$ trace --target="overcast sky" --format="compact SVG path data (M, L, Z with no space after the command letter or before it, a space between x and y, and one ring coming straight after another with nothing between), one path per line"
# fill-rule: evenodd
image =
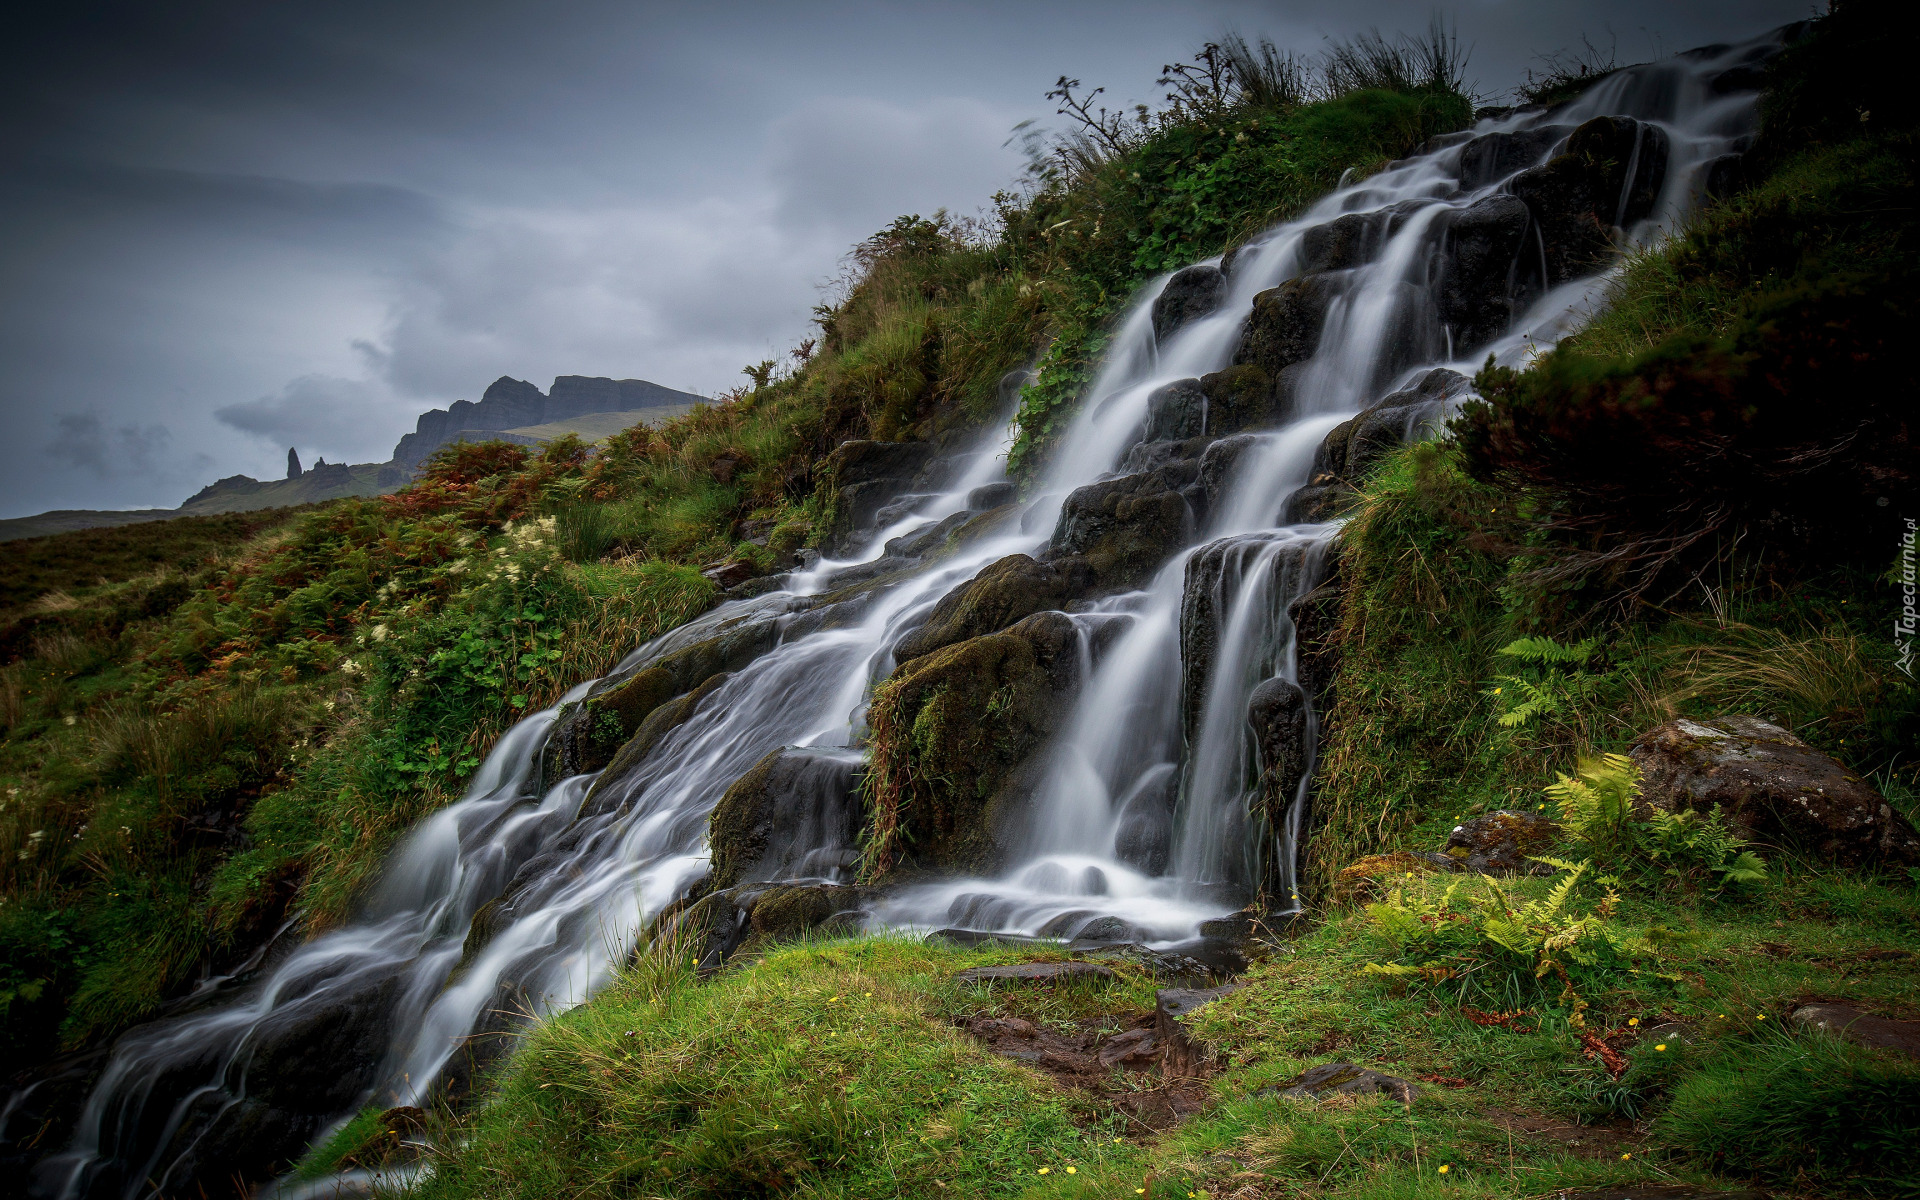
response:
M63 507L170 507L221 475L280 476L289 444L307 461L383 461L420 411L478 395L502 373L547 387L556 373L637 377L708 394L740 382L740 367L795 344L847 246L904 212L977 211L1021 166L1008 134L1022 120L1056 121L1044 94L1062 72L1108 88L1110 99L1156 101L1158 68L1230 28L1306 52L1363 28L1420 30L1435 8L1424 0L1368 0L683 4L567 2L186 3L47 6L11 39L0 162L0 518ZM1473 50L1467 73L1490 99L1505 94L1536 57L1594 40L1627 62L1754 33L1811 14L1809 0L1464 0L1444 9Z

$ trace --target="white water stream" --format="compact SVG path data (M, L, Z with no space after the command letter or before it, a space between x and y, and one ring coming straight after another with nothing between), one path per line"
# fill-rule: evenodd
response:
M524 1004L537 1016L583 1002L612 977L649 921L707 871L707 816L728 785L780 746L858 749L870 687L893 668L892 647L948 592L1006 554L1042 552L1067 494L1110 475L1140 437L1155 390L1229 365L1254 296L1299 274L1303 235L1343 214L1383 213L1384 241L1365 262L1327 277L1334 291L1317 352L1298 379L1291 416L1241 456L1228 494L1142 590L1102 598L1073 618L1103 646L1050 747L1031 825L996 878L948 880L896 891L871 917L876 925L1074 935L1099 918L1116 918L1140 941L1163 945L1194 937L1200 923L1244 904L1267 862L1289 898L1306 781L1276 831L1248 818L1257 765L1246 718L1249 695L1264 679L1296 675L1288 604L1315 585L1337 525L1282 525L1287 498L1307 481L1317 445L1334 425L1439 365L1471 375L1488 354L1515 364L1577 324L1601 295L1603 276L1531 293L1527 310L1493 341L1456 356L1433 299L1449 215L1498 193L1513 172L1545 161L1555 138L1499 178L1462 188L1464 134L1325 199L1238 253L1221 307L1157 343L1150 309L1166 280L1144 287L1022 521L937 560L884 576L822 618L817 599L883 556L887 544L966 509L968 491L1004 477L1005 438L999 431L952 472L957 481L873 535L859 556L794 574L785 590L725 606L631 654L615 679L715 634L770 622L776 644L732 676L633 770L581 806L595 778L581 775L543 786L538 764L560 710L535 713L502 737L460 802L423 822L400 846L359 920L288 953L261 982L213 1007L134 1029L120 1039L67 1148L41 1163L32 1185L40 1196L143 1196L219 1174L233 1128L288 1108L307 1114L304 1137L323 1131L364 1104L421 1104L465 1040L504 1006ZM1757 53L1758 43L1619 73L1563 109L1480 122L1472 137L1571 128L1596 115L1630 115L1666 130L1669 160L1656 205L1626 236L1642 246L1667 232L1700 199L1706 165L1752 131L1754 93L1716 94L1712 79ZM338 1095L279 1096L268 1073L313 1022L336 1015L386 1048ZM1182 611L1204 601L1218 635L1196 713L1183 709ZM508 913L489 943L456 976L470 922L518 876ZM1173 813L1158 859L1122 844L1154 811ZM1189 588L1191 560L1207 554L1205 587ZM836 863L820 858L809 872L833 875Z

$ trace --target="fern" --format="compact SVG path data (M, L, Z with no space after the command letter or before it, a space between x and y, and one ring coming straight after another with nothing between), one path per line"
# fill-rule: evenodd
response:
M1637 806L1642 775L1639 766L1623 754L1610 754L1580 765L1578 777L1560 775L1545 791L1557 804L1561 827L1596 857L1640 862L1659 869L1662 875L1688 885L1709 884L1717 890L1732 884L1756 883L1767 876L1764 862L1726 821L1718 805L1706 814L1688 810L1670 812L1643 805Z
M1536 671L1538 678L1517 674L1495 675L1492 687L1482 693L1497 700L1502 709L1497 719L1503 727L1518 728L1539 717L1577 717L1579 708L1609 679L1605 673L1561 669L1588 667L1602 645L1598 638L1589 638L1569 646L1546 637L1529 637L1516 640L1496 652Z

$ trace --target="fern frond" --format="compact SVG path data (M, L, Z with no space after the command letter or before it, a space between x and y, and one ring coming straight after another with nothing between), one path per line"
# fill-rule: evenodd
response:
M1583 665L1589 661L1601 645L1600 638L1589 638L1568 646L1548 637L1526 637L1517 640L1498 650L1497 654L1535 665L1563 664Z

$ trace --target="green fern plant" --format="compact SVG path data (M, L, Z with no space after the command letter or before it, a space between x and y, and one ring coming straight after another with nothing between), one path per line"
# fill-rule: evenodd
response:
M1758 882L1766 878L1766 864L1728 824L1718 805L1705 814L1690 810L1669 812L1639 803L1642 771L1630 757L1615 753L1582 763L1576 776L1560 775L1545 791L1558 805L1558 819L1564 831L1587 848L1592 857L1620 863L1623 868L1638 862L1688 886L1705 885L1717 891L1731 885Z
M1607 681L1606 673L1589 670L1602 645L1598 638L1589 638L1568 646L1548 637L1519 638L1496 652L1527 670L1527 674L1512 673L1494 676L1493 686L1482 693L1494 699L1501 710L1497 718L1501 727L1520 728L1539 718L1577 718L1579 708Z
M1612 879L1596 878L1604 890L1601 900L1586 912L1574 902L1593 865L1542 859L1563 871L1553 888L1541 898L1520 902L1490 876L1452 882L1435 897L1425 879L1403 884L1366 909L1372 934L1394 950L1389 961L1364 964L1363 974L1446 985L1465 999L1480 999L1501 1007L1516 1008L1543 998L1543 991L1558 984L1558 1002L1578 1011L1586 1006L1578 989L1606 985L1651 951L1647 941L1620 928L1611 918L1620 899Z

